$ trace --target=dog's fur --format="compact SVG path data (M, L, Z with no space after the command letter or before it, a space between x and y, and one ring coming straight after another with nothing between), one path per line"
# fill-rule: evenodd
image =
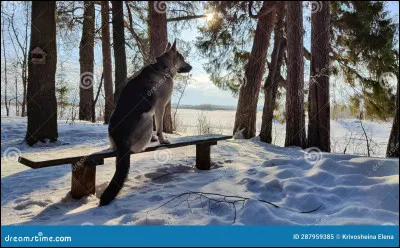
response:
M173 89L173 78L176 73L180 73L189 72L192 68L184 59L182 55L176 50L176 40L173 45L168 44L164 53L160 56L156 58L156 62L142 68L140 72L133 76L127 79L127 83L124 87L118 100L117 105L111 117L109 125L109 136L112 148L117 151L116 164L116 170L112 180L100 198L100 206L107 205L114 199L121 189L128 174L130 165L130 151L136 153L144 150L152 138L153 122L153 115L155 115L156 131L160 144L170 143L163 135L163 119L165 106L170 100Z

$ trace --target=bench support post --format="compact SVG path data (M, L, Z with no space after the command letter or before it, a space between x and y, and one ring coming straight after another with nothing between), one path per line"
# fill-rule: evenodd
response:
M72 166L72 172L71 193L72 197L76 199L79 199L86 195L93 194L95 194L95 182L96 170L96 166L87 166L86 162L82 163L84 164L79 164L79 163Z
M213 143L206 143L204 144L197 144L196 147L196 168L200 170L209 170L211 165L210 157L211 145L213 145Z

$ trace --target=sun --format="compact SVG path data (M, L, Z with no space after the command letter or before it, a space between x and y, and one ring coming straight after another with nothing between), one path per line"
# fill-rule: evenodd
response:
M217 13L211 12L209 13L207 13L206 16L206 20L207 22L211 22L215 20L216 14Z

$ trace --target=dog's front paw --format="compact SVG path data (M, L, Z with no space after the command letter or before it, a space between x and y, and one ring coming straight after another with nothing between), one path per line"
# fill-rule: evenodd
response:
M151 143L152 142L158 141L158 137L156 135L152 135L151 139Z
M170 141L169 140L164 138L163 140L160 140L160 144L170 144Z

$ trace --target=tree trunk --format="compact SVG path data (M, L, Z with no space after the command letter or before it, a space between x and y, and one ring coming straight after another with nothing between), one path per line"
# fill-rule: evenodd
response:
M113 110L114 110L113 82L112 81L112 66L111 53L110 38L109 15L109 6L108 1L101 1L102 25L102 46L103 64L104 86L105 99L104 122L106 124L108 124Z
M91 121L93 113L91 112L94 111L93 106L93 92L94 76L93 72L94 64L94 22L95 18L94 7L94 3L91 1L84 1L84 16L80 46L79 57L80 55L80 91L79 114L79 119L84 120Z
M57 122L57 107L55 89L55 79L57 59L56 38L56 28L55 15L56 1L33 1L32 4L30 51L38 47L42 49L47 54L45 64L33 64L31 61L31 54L29 54L28 77L27 102L27 116L28 122L27 133L25 139L28 144L32 145L39 141L44 141L49 138L51 142L58 139Z
M279 5L277 20L274 33L274 46L273 51L271 57L271 62L269 68L269 72L266 80L264 86L264 103L262 121L261 129L260 134L260 140L271 144L272 138L272 132L273 116L276 99L277 92L280 80L281 80L281 74L280 72L286 43L283 37L283 30L285 10L285 2L281 2Z
M235 121L233 132L244 129L243 134L244 138L250 138L255 136L256 130L256 124L257 104L262 78L264 73L267 53L271 33L274 25L275 17L275 11L272 11L267 14L260 13L256 29L251 53L248 62L246 66L244 83L240 88L238 104L236 112ZM264 1L262 9L269 11L276 6L276 2Z
M306 144L305 139L304 100L304 74L303 41L303 24L302 1L289 1L287 8L287 30L287 52L288 56L287 73L286 100L286 133L285 146L298 146L305 148Z
M161 2L149 1L149 19L150 41L150 58L154 60L158 56L164 53L166 47L168 43L167 30L166 5L165 6L165 11L163 7L156 4L161 4ZM163 131L166 133L173 133L172 123L171 108L171 101L169 101L166 106L165 109L163 121Z
M27 93L27 84L26 67L26 62L23 62L22 69L22 75L23 91L23 95L21 111L21 117L25 117L27 115L26 111Z
M398 157L400 156L399 149L399 77L397 73L397 85L396 104L396 109L395 116L393 120L393 124L389 139L389 142L387 148L386 156L389 157Z
M8 84L7 73L7 61L5 43L5 39L4 32L3 28L1 29L2 33L2 43L4 59L4 95L4 102L6 110L6 115L9 116L9 111L10 113L9 106L9 105L7 97L8 92L7 91ZM3 19L2 20L3 22Z
M313 11L311 15L311 66L309 86L308 116L309 120L308 125L308 138L307 136L308 147L318 147L321 151L330 152L330 113L329 90L329 62L330 40L329 36L330 32L330 1L324 1L320 2L321 8L319 11Z
M23 55L24 57L22 65L22 74L23 92L23 96L22 109L21 116L24 117L27 115L26 110L27 93L28 73L28 34L29 23L28 21L29 17L29 13L28 9L30 5L26 4L26 15L25 34L24 47L20 47L23 51Z
M117 104L119 96L123 88L125 81L127 77L127 68L125 47L124 26L123 5L123 1L112 1L112 14L113 36L113 42L115 66L115 84L114 103Z
M19 110L18 97L18 84L17 77L15 77L15 102L16 116L20 115L19 114Z

